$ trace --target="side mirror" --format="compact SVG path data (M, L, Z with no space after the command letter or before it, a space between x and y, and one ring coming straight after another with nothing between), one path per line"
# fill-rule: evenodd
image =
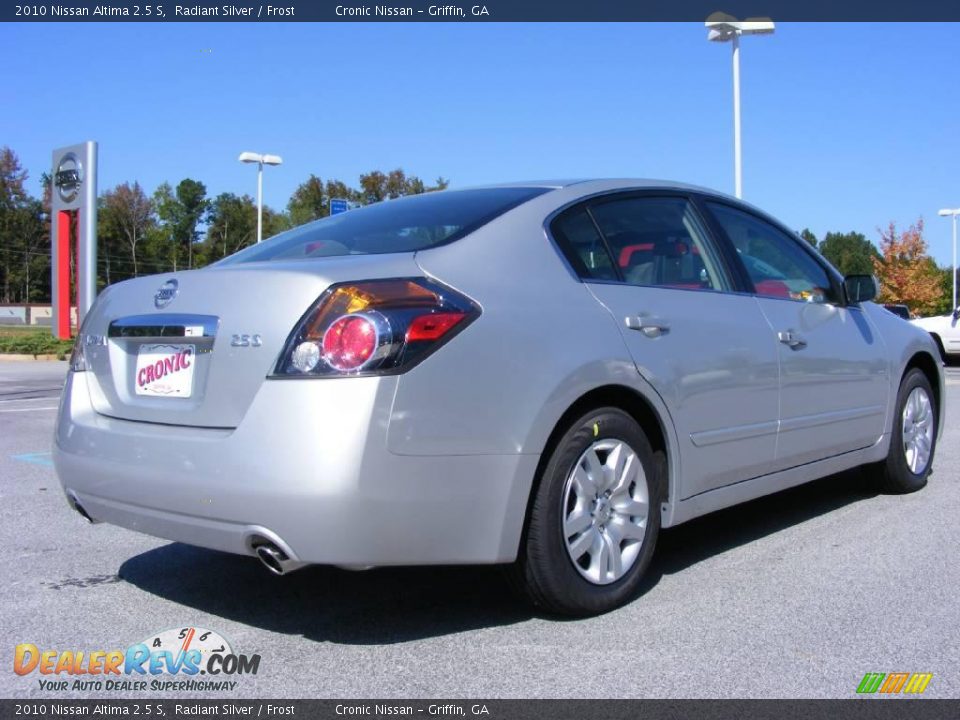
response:
M873 275L847 275L844 280L844 288L848 304L857 304L875 299L879 293L878 281Z
M960 306L959 306L954 310L953 315L954 322L960 320Z

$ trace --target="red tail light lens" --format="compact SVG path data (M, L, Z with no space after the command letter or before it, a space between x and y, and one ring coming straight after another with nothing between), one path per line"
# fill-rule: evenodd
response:
M286 377L320 377L395 373L404 371L414 366L463 329L480 314L479 307L468 298L436 282L422 278L380 280L338 284L330 287L306 314L292 333L279 360L274 375Z
M352 371L360 369L373 355L378 345L378 334L374 323L364 315L343 315L331 324L324 333L322 341L322 357L333 368L343 371Z
M421 315L413 319L407 330L405 338L407 342L426 341L434 341L440 339L460 322L466 318L468 314L461 312L439 312L431 314Z

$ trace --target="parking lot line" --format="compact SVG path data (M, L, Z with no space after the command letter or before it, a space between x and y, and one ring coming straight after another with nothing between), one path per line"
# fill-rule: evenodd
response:
M19 398L11 398L9 399L0 397L0 406L12 403L34 402L44 400L49 400L53 398L59 397L59 395L38 395L33 397Z
M46 452L37 452L20 454L9 456L14 460L27 463L51 467L53 466L52 457L52 453L48 451Z
M0 413L28 412L41 411L54 410L58 410L57 406L53 406L49 407L39 407L4 409L0 409Z

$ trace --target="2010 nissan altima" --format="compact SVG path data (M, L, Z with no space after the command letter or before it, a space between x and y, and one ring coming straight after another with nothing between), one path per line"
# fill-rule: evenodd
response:
M383 202L298 227L201 270L134 279L107 288L84 320L62 399L55 439L55 465L70 504L84 516L181 542L258 557L277 574L312 563L346 566L505 563L533 602L552 612L581 615L606 611L632 598L651 559L660 528L855 466L866 466L879 485L892 492L916 491L927 483L944 413L944 381L937 348L928 334L870 302L878 290L871 276L841 277L816 251L777 221L750 206L707 190L662 182L609 180L518 184L441 192Z

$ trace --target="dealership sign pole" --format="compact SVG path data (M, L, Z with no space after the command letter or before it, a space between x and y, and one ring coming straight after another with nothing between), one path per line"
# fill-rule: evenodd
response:
M77 320L78 328L96 295L97 218L97 142L87 142L58 149L53 152L53 176L51 238L52 261L51 267L52 309L51 324L54 337L68 339L71 335L71 228L76 226L75 273Z

